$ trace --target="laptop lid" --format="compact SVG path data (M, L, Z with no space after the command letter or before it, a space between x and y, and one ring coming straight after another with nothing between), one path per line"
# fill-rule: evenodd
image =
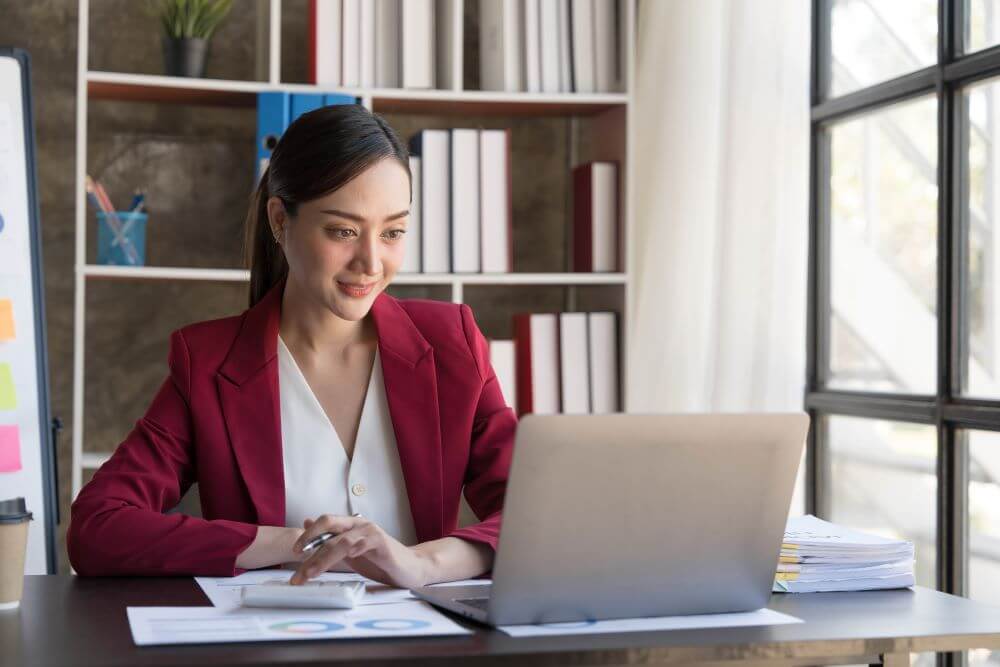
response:
M807 414L584 415L526 415L520 420L505 502L503 526L494 565L488 621L495 624L558 622L574 620L730 612L758 609L767 604L808 425Z

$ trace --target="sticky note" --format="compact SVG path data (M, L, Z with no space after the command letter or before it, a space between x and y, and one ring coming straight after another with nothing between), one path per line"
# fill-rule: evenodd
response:
M9 363L0 363L0 410L14 410L17 406L14 383L11 369Z
M14 425L0 425L0 473L5 472L13 472L21 470L21 463L19 433L18 426Z
M0 342L5 342L15 340L15 332L13 308L11 299L0 299Z

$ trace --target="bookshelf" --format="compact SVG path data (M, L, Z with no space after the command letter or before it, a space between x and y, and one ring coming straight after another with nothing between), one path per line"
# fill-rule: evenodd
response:
M102 104L135 104L156 125L158 109L188 108L229 110L233 114L254 114L258 92L338 92L358 97L367 108L384 115L405 142L414 128L461 126L503 127L527 128L531 141L546 141L551 133L563 159L564 186L544 201L528 203L550 209L549 214L563 220L563 228L536 229L525 212L514 208L514 273L495 274L398 274L389 290L396 296L417 296L470 304L486 336L504 338L512 310L613 310L618 311L622 408L628 410L627 373L628 310L633 278L629 257L632 208L631 161L636 6L633 0L623 0L626 93L513 93L464 89L463 64L468 47L469 11L478 0L436 0L448 18L440 49L449 49L452 69L447 89L424 90L314 86L287 75L295 50L307 47L289 34L290 19L301 20L306 6L303 0L244 0L233 7L255 15L257 44L254 80L227 78L184 79L153 74L90 70L91 6L101 0L79 0L77 80L75 228L72 498L80 491L86 471L95 470L109 457L111 442L100 448L86 447L86 403L116 399L88 392L87 333L107 335L112 325L88 313L88 290L134 290L141 285L170 285L187 293L200 289L241 289L248 280L248 271L230 266L182 266L187 257L172 257L162 266L123 267L94 264L88 252L94 241L93 214L88 208L83 184L88 166L88 132L96 133L94 110ZM620 163L620 273L567 273L571 220L564 213L569 210L571 166L591 160L614 160ZM144 343L156 349L158 364L165 358L166 337ZM253 183L236 181L232 200L249 195ZM177 328L202 317L184 313L171 326ZM115 326L134 326L126 317L118 317ZM147 375L163 377L161 368L147 369ZM130 406L119 410L137 418ZM211 260L199 257L196 264L212 264ZM547 197L531 191L525 197ZM140 397L146 406L152 395ZM513 168L520 167L515 153Z

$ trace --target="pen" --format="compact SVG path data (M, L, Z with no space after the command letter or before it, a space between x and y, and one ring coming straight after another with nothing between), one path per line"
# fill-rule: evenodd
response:
M303 553L307 553L319 547L332 538L336 537L336 533L325 532L310 540L302 549Z
M303 553L309 552L321 546L331 539L336 537L337 533L325 532L310 540L302 549ZM362 513L354 513L351 517L358 518L362 518Z

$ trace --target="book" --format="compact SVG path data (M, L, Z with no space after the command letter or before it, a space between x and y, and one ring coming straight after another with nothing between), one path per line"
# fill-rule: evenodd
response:
M542 92L555 93L560 92L560 54L559 31L559 3L554 0L540 0L540 7L539 25L541 88Z
M523 31L522 18L523 0L480 0L480 89L513 92L523 91L523 68L522 35Z
M419 131L411 141L411 153L421 158L421 205L422 267L423 273L447 273L451 271L451 250L450 246L451 216L450 131L441 129Z
M397 88L401 86L400 61L401 27L401 13L400 0L375 0L375 86L381 88Z
M588 324L587 339L589 352L590 404L591 412L595 414L615 413L620 411L619 394L619 374L618 351L617 316L615 312L592 312L588 315Z
M309 6L310 28L310 71L309 80L316 85L340 86L342 82L341 73L342 0L310 0Z
M573 92L572 47L571 43L572 39L569 0L553 0L557 3L558 11L558 32L557 36L559 44L559 92Z
M594 69L594 84L596 92L611 92L615 90L618 84L618 46L616 37L617 9L615 0L592 0L594 13L594 51L593 55Z
M617 164L612 162L592 162L573 168L573 270L579 272L612 272L617 269L618 247L618 212L619 208Z
M571 36L573 71L573 91L580 93L592 93L596 91L595 72L594 13L593 0L571 0L570 10L571 24Z
M491 364L500 386L507 405L513 407L517 405L515 363L515 344L513 340L489 340L489 347Z
M403 263L400 268L400 272L407 273L420 273L422 269L421 255L422 249L421 216L422 211L421 184L421 160L420 156L410 155L409 160L411 175L411 184L412 198L408 223L407 222L406 245Z
M502 273L512 271L512 196L511 189L512 179L510 145L510 130L480 130L480 208L481 230L481 270L485 273Z
M542 92L541 38L540 33L540 0L524 0L523 14L525 53L525 89L529 92Z
M517 314L513 317L516 367L517 414L557 414L560 408L559 344L557 315L549 313L534 313L530 314Z
M480 176L479 131L475 129L456 128L451 130L451 227L452 271L458 273L481 273L480 240Z
M401 5L401 65L402 87L413 89L427 89L436 87L435 76L436 62L434 46L436 42L434 0L405 0Z
M462 43L464 12L464 2L455 2L451 0L437 0L436 7L436 30L432 44L436 45L437 86L442 89L461 89L463 73L463 47Z
M586 414L590 412L590 386L588 330L588 313L565 312L559 314L559 336L561 404L561 412L567 414Z
M367 88L375 87L376 34L375 11L375 0L362 0L360 7L360 33L359 38L360 86Z
M361 86L361 35L362 29L361 0L342 0L342 86Z

